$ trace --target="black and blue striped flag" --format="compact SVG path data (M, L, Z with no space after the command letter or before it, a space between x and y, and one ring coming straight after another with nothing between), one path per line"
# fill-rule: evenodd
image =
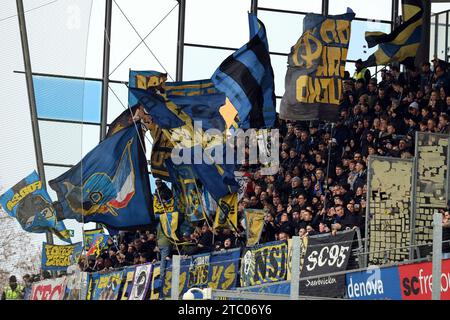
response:
M212 80L218 90L224 92L238 112L239 122L239 127L244 129L251 128L268 128L273 127L276 116L276 103L274 89L274 81L273 70L271 65L267 39L265 28L262 22L253 14L249 13L250 41L223 61L212 77Z

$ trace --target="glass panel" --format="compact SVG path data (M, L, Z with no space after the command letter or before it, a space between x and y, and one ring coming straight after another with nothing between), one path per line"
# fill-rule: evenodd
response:
M299 0L295 1L289 0L278 0L274 1L272 0L258 0L258 7L278 9L294 11L306 12L321 13L322 9L322 5L321 1L317 0L312 1L308 0ZM258 11L258 16L261 12L263 11Z
M1 138L2 152L0 152L0 193L4 192L33 171L36 165L29 107L24 74L14 73L14 70L23 70L23 61L19 29L17 16L0 21L1 49L0 78L2 85L0 92L0 101L2 101L1 116ZM0 7L0 16L4 18L16 13L16 5L15 1L5 1Z
M380 0L376 1L370 0L329 0L329 14L342 14L346 12L347 7L350 7L355 13L357 17L391 21L392 0Z
M228 56L235 51L228 50L214 49L185 46L184 53L184 63L183 80L192 80L205 79L210 78L219 66Z
M365 31L378 31L388 33L390 33L390 24L382 23L367 21L360 21L354 20L352 23L350 44L347 59L352 60L356 60L360 58L364 60L368 58L371 54L377 50L377 46L369 49L367 46L367 43L365 39Z
M62 123L40 120L39 124L44 162L51 163L69 165L73 165L79 162L83 156L98 144L100 131L98 125L86 125L66 123Z
M34 76L33 80L35 92L38 117L45 118L63 120L83 121L100 123L101 86L101 82L97 81L92 81L50 77Z
M306 15L273 12L265 11L259 11L258 14L259 19L263 22L266 27L267 36L269 43L269 50L272 52L289 53L291 48L295 44L302 34L303 30L303 20Z
M284 94L285 88L285 78L287 70L287 62L288 56L271 55L271 62L274 73L274 77L275 91L276 96L281 96Z
M430 59L430 61L435 54L436 29L436 16L432 16L431 18L430 35L430 54L429 52Z
M128 106L128 87L124 84L110 83L109 87L108 102L108 111L107 120L108 124L112 123Z
M448 23L450 23L450 19L449 12L448 12L443 16L448 16L448 19L446 18L448 22L446 22L447 41L446 53L446 57L447 61L449 60L450 52L450 31L449 29L450 27Z
M169 79L175 78L177 43L178 9L175 1L142 0L130 1L121 0L113 2L110 68L110 78L114 80L128 81L129 69L142 70L155 70L169 73ZM161 23L161 21L168 13L168 15ZM145 43L140 39L145 39Z
M245 44L249 39L248 17L247 13L250 9L250 0L188 0L186 3L186 9L185 42L190 43L222 46L238 48Z
M105 6L105 0L95 0L92 4L91 13L91 17L89 23L89 32L88 36L86 52L85 73L85 77L98 78L102 78L103 66L103 48L104 34Z
M450 10L450 3L432 3L431 6L431 12L434 13L438 13L443 11Z
M69 167L51 166L44 166L45 173L47 182L46 184L46 188L52 200L55 201L57 200L57 195L55 191L50 187L48 183L49 181L58 177L69 170L70 169Z
M47 5L31 11L26 14L26 20L30 54L34 72L69 75L84 76L85 72L86 53L89 28L90 13L92 0L60 0L58 1L53 1ZM24 5L26 9L32 8L37 4L35 0L25 0Z
M446 32L447 28L446 27L446 14L440 14L438 17L438 39L437 54L439 59L445 60L445 53L446 47L445 49Z

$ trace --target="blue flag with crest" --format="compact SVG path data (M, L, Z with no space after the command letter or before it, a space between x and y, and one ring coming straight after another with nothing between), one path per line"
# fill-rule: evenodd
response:
M120 229L147 225L152 222L153 214L149 180L146 159L141 145L142 135L132 126L118 132L111 137L104 140L84 157L81 162L57 178L49 182L51 188L56 191L59 203L56 207L65 218L75 219L81 222L96 222L101 223L110 228Z

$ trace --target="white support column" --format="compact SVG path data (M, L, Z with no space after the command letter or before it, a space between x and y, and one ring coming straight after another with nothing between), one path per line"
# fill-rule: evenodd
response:
M440 300L441 292L441 286L440 282L441 278L442 251L442 214L438 212L433 215L433 246L432 269L432 300Z
M298 300L299 294L299 290L300 268L300 245L301 241L299 236L294 236L292 239L292 249L291 272L291 276L290 295L290 299L293 300Z
M171 300L178 300L179 298L179 288L180 268L180 262L181 260L179 255L174 255L172 259L172 269L171 290Z

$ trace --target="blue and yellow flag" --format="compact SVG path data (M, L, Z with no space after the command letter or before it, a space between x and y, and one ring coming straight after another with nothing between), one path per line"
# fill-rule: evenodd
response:
M181 225L180 216L179 212L175 211L171 212L167 212L159 215L160 222L160 226L165 236L171 241L177 243L182 240L180 235L179 237L179 225Z
M288 68L285 79L285 91L280 106L280 118L287 120L300 120L307 121L316 120L335 122L339 119L338 108L343 92L342 78L344 77L345 68L351 32L351 22L355 15L349 7L344 15L326 16L310 13L305 16L303 23L303 34L292 48L288 58Z
M220 163L214 163L214 161L205 161L204 156L215 154L213 149L217 147L213 142L205 145L203 137L203 128L194 128L193 119L177 105L172 100L157 94L156 92L130 88L130 90L137 98L159 127L163 129L163 133L170 139L179 152L178 155L184 159L187 159L192 166L194 174L201 182L206 189L213 197L217 201L228 193L237 191L238 185L234 178L234 164L226 164L225 158L221 159ZM222 140L220 147L226 149ZM214 141L214 136L210 136L210 141ZM193 101L199 97L192 96ZM199 136L201 139L194 139ZM222 155L227 155L224 151Z
M139 105L135 105L129 109L124 110L109 126L109 128L106 135L106 139L112 136L121 130L129 127L133 125L134 125L133 118L133 116L136 112L139 107Z
M216 213L214 224L214 229L218 228L222 228L230 226L237 232L238 212L238 208L237 193L231 193L221 198L218 202L218 207Z
M269 128L273 127L276 116L276 103L274 85L274 77L270 59L267 37L264 24L253 14L249 13L250 41L230 56L226 58L212 76L212 81L219 90L225 93L237 111L240 122L238 126L244 129L251 128Z
M109 228L118 229L147 225L152 222L153 214L147 163L140 141L142 140L141 132L136 131L136 127L132 126L119 132L106 139L86 155L81 162L57 178L49 182L50 186L56 191L59 203L56 209L66 218L75 219L81 222L100 222Z
M209 79L204 79L202 80L187 81L171 82L165 82L163 86L163 90L168 97L179 96L192 96L207 95L219 93L213 82Z
M56 235L62 240L66 242L71 243L69 232L62 221L57 221L56 211L52 204L52 201L37 173L34 171L29 175L23 179L10 189L0 196L0 204L5 211L12 217L16 218L23 229L28 232L37 233L41 233L50 232Z
M185 213L185 218L190 222L196 222L206 218L206 214L204 211L202 200L202 188L197 183L195 174L193 170L193 165L185 164L175 165L169 158L166 162L166 166L170 174L172 184L174 191L174 196L178 204L182 203L183 211L179 210L177 211Z
M415 57L421 42L423 22L423 16L424 12L422 0L402 0L402 9L403 23L394 29L389 35L382 32L366 32L365 36L369 49L377 45L379 46L378 50L370 56L367 60L363 62L363 66L385 65L394 62L402 62L409 58Z

